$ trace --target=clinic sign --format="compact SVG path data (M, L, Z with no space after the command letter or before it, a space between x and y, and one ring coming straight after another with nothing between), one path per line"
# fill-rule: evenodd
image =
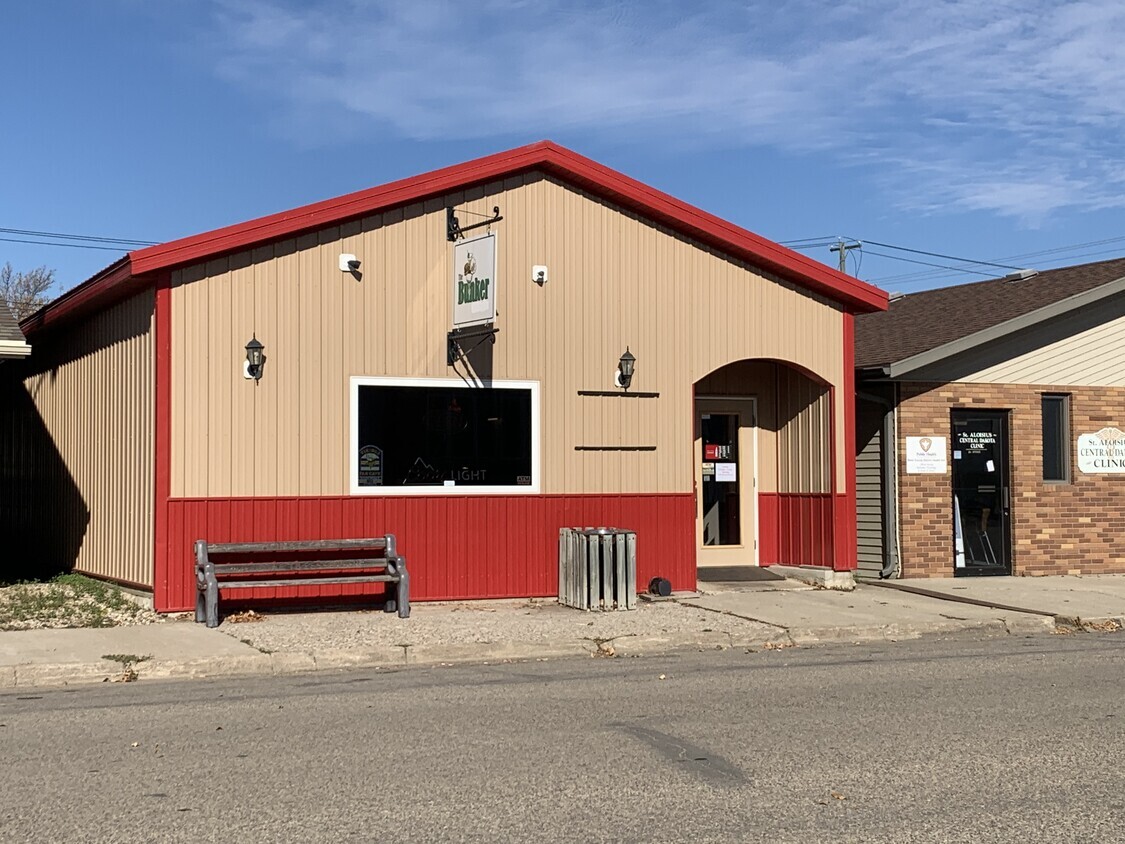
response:
M489 234L479 238L457 242L454 247L452 299L453 303L453 328L460 328L485 324L495 321L496 311L496 234Z
M1079 435L1077 446L1078 465L1081 472L1103 474L1125 474L1125 433L1114 427L1106 427L1096 433Z
M906 465L908 474L943 474L947 473L946 446L946 437L907 437L906 439Z

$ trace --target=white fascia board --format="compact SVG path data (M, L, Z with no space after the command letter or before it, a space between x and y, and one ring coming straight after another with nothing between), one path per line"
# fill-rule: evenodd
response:
M31 347L28 343L19 341L0 341L0 359L28 357L31 353Z

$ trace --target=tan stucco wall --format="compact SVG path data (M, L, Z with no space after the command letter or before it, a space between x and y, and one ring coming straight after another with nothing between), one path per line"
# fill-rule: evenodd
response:
M498 329L490 374L496 379L533 379L541 382L542 493L688 492L692 487L692 383L733 360L767 358L794 362L838 386L842 381L842 318L838 307L759 273L555 181L529 174L176 272L173 277L172 496L226 496L347 495L350 376L449 377L457 373L446 365L446 336L451 317L452 246L446 239L446 204L454 204L466 224L500 206L504 220L497 224ZM627 345L638 358L632 390L661 392L658 399L579 398L577 390L611 390L616 361ZM242 378L243 347L254 333L266 346L266 373L257 385ZM653 452L575 452L576 445L656 445ZM354 253L362 262L362 281L338 270L339 253ZM550 279L543 288L531 282L531 267L547 264ZM843 489L843 426L837 426L838 478ZM837 419L843 416L843 390L836 389Z
M35 468L36 506L44 508L44 545L67 548L67 560L55 561L89 573L151 587L153 579L153 472L154 386L153 349L154 293L150 288L75 325L35 340L32 359L18 366L29 403L21 423L21 440Z

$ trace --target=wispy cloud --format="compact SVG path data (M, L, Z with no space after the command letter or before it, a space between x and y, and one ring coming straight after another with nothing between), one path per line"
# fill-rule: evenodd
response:
M313 134L315 126L383 128L412 139L461 139L515 133L539 137L573 129L610 134L641 131L670 142L815 151L868 167L896 204L915 209L980 210L1015 216L1032 225L1056 209L1125 206L1125 174L1118 141L1125 126L1125 64L1119 60L1119 45L1125 42L1125 7L1115 0L1058 3L1053 0L879 0L851 5L813 1L684 3L668 0L583 4L561 0L479 0L475 3L264 0L216 0L212 44L219 73L263 95L277 96L294 131Z

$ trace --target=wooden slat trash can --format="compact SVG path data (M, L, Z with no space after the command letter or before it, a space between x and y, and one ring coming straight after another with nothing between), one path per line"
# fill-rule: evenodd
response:
M561 528L559 538L559 604L585 610L606 611L635 609L636 603L636 535L634 531L601 527L597 528Z

